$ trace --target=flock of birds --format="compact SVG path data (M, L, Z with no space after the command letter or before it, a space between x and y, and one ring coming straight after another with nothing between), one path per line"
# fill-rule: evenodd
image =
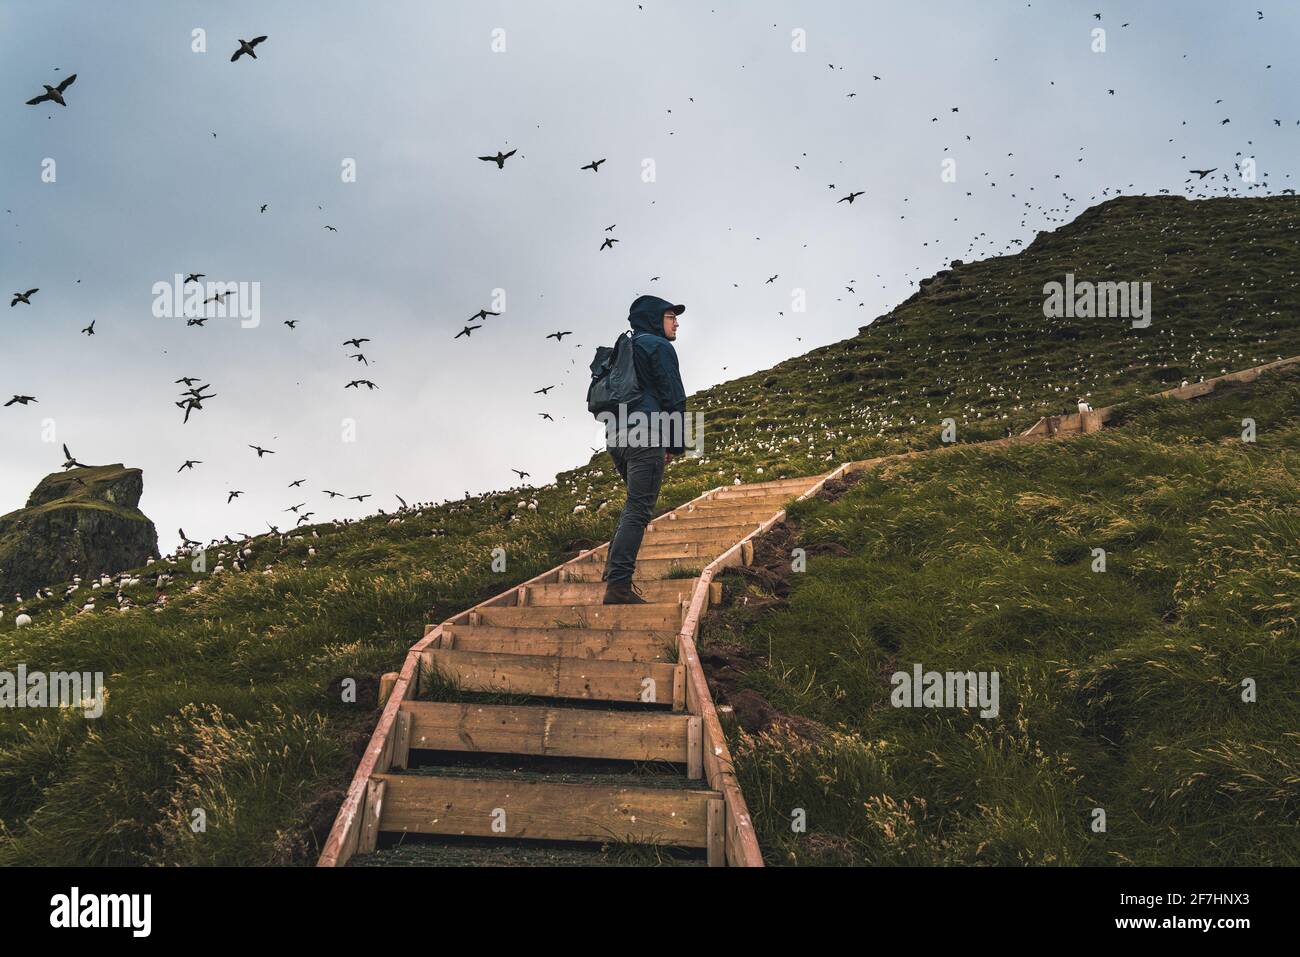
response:
M1187 170L1184 193L1191 198L1206 198L1223 195L1240 195L1269 190L1268 177L1263 175L1257 182L1244 182L1240 175L1245 156L1238 151L1230 173L1225 166L1204 164ZM1004 193L1023 211L1019 226L1030 229L1031 219L1045 225L1066 223L1072 218L1082 199L1066 192L1060 193L1060 199L1036 201L1034 197L1026 199L1017 190ZM174 403L183 414L181 423L188 423L193 413L204 409L204 403L217 397L211 385L196 377L184 376L175 381L184 388ZM1017 171L1015 167L1016 153L1010 150L1005 157L1006 162L1000 171L985 170L977 185L963 190L967 198L972 197L977 189L1000 190L999 182L1014 184ZM47 104L68 109L67 93L77 79L77 74L70 74L54 84L42 84L43 92L25 101L32 106ZM1008 239L999 249L996 241L983 231L971 237L964 254L968 256L1013 252L1025 242L1017 238ZM450 338L470 340L473 334L502 312L479 307ZM867 190L863 188L842 189L834 181L825 187L835 196L834 205L862 208L866 205ZM478 160L506 175L509 161L526 160L516 147L476 156ZM223 304L227 293L219 289L213 289L202 299L206 314L187 318L187 325L202 327ZM258 60L257 50L269 39L264 34L247 40L241 38L229 61L235 63L246 57L251 60ZM343 345L353 350L346 355L369 372L371 360L362 347L372 340L357 336L344 341ZM949 130L942 117L965 117L959 104L947 106L927 121L940 130ZM33 306L33 298L41 291L38 286L12 293L10 307ZM613 250L622 240L613 234L617 224L608 225L597 249L601 252ZM1107 186L1087 198L1089 203L1121 194L1134 185ZM380 386L371 378L349 378L342 388L373 391ZM600 174L608 158L602 157L575 167L579 173ZM35 395L14 394L3 406L25 406L39 401ZM296 516L295 525L300 526L317 513L303 510L307 503L286 509ZM371 495L348 495L325 488L330 499L344 498L362 503ZM950 130L958 143L973 143L973 136L958 126ZM554 339L558 345L574 330L556 330L545 334L544 340ZM930 253L938 255L943 239L937 237L922 244ZM858 296L859 279L851 279L842 287L851 296ZM185 459L177 472L191 471L204 460ZM764 270L762 284L773 285L781 273ZM250 444L259 459L276 454L274 450ZM202 283L205 273L186 273L185 284ZM226 491L228 505L244 494L242 490L232 489ZM527 470L511 469L521 482L531 476ZM95 336L95 320L80 331L87 336ZM800 174L809 154L805 153L793 168ZM300 320L284 320L283 324L291 331L296 330ZM1105 97L1122 96L1122 91L1106 87ZM534 391L535 395L546 396L555 386L551 385ZM554 417L546 411L537 411L536 415L546 421L554 421ZM1214 121L1220 126L1231 124L1231 117L1220 117ZM887 84L883 76L870 74L872 83ZM858 90L850 90L843 93L850 101L858 97ZM326 223L321 229L337 234L337 227ZM1061 179L1066 170L1052 172L1053 180ZM259 212L264 215L271 204L265 203L259 205ZM187 546L195 543L182 533L182 542ZM827 64L832 71L843 70L843 65ZM1283 127L1282 118L1274 118L1274 128ZM1087 405L1085 398L1077 398L1080 410ZM1075 164L1084 164L1085 155L1075 157ZM1102 21L1102 13L1093 13L1092 19ZM951 155L950 145L944 145L943 154ZM1256 11L1258 21L1264 19L1264 11ZM916 278L908 276L907 282L916 286ZM777 318L785 319L785 311L777 311ZM884 286L884 278L878 272L875 276ZM1035 193L1035 186L1027 186L1028 193ZM858 308L866 307L866 301L858 301ZM1123 22L1120 29L1127 29L1131 23ZM1079 146L1078 153L1085 154L1085 146ZM1284 188L1283 193L1294 194L1294 190ZM733 288L740 288L740 282L732 282ZM1221 99L1215 101L1215 108L1223 103ZM909 197L902 197L902 203L909 203ZM658 281L659 276L652 276L650 282ZM407 504L397 495L404 509ZM963 119L954 119L952 123L961 123ZM898 219L907 219L905 212ZM277 528L267 523L274 532Z

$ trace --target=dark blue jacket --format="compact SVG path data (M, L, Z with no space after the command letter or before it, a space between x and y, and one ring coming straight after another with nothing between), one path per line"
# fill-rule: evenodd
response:
M686 409L686 395L680 375L678 359L672 343L663 336L663 314L674 307L671 302L651 296L641 296L634 302L629 315L629 322L634 334L634 358L638 379L643 391L642 399L628 407L630 412L654 413L659 411L684 414ZM671 447L676 453L683 450L682 442L676 442Z

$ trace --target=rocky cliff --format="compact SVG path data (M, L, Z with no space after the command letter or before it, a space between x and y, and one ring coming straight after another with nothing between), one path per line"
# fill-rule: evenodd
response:
M158 556L155 525L137 508L143 489L142 470L116 465L77 468L46 476L31 494L25 507L0 517L0 594L7 599L15 593L29 594L39 586L54 585L78 575L85 577L122 570L143 564L148 558Z

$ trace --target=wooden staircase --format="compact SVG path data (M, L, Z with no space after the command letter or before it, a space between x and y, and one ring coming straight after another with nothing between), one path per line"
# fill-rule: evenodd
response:
M383 863L387 849L425 841L503 843L520 849L512 860L527 862L538 841L580 846L619 844L654 845L711 865L762 866L759 850L695 646L699 617L722 593L712 579L722 568L752 561L752 538L783 517L786 502L816 493L829 475L717 488L650 523L633 578L647 605L602 606L607 543L432 627L412 648L400 673L385 675L383 712L317 864Z

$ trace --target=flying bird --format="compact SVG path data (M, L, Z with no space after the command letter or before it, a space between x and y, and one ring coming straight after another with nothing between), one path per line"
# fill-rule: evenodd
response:
M187 284L191 282L198 282L199 279L204 278L206 274L189 273L184 280L184 284Z
M533 394L540 394L545 395L556 386L552 385L536 390L535 389Z
M483 161L487 161L496 162L499 169L503 169L505 160L514 155L518 151L514 149L507 153L498 152L495 156L479 156L478 158Z
M66 107L66 103L62 95L67 88L75 82L77 75L71 74L65 78L55 87L43 83L45 93L26 101L27 105L37 105L46 101L54 102Z
M232 55L230 63L238 60L240 56L246 54L252 58L257 59L256 53L253 51L255 47L266 40L267 36L263 35L255 38L250 41L239 38L240 48Z
M284 320L282 323L291 329L296 329L297 324L301 320Z
M363 343L371 341L369 338L352 338L354 339L347 340L342 344L356 348L360 348Z
M21 302L30 305L30 296L39 291L39 288L31 288L24 293L16 292L13 293L13 299L11 302L11 308Z
M468 337L472 336L472 331L473 331L482 327L479 325L467 325L452 338L459 338L463 336Z
M301 479L291 482L288 486L289 488L298 487L302 485L305 479Z
M186 460L183 464L177 471L178 473L187 469L192 470L195 465L202 464L202 460Z
M599 166L607 160L601 159L599 160L594 160L588 164L581 167L580 170L585 170L589 169L598 172Z
M521 481L526 478L530 477L530 473L523 471L515 469L510 470L517 475Z
M243 492L238 490L233 490L228 493L228 497L227 504L228 504L236 498L243 494Z
M199 545L200 543L196 540L191 539L184 533L183 528L178 528L178 532L184 546Z
M1189 173L1196 174L1198 178L1203 180L1204 178L1217 170L1217 167L1212 169L1202 170L1193 169L1188 171Z
M572 334L572 331L557 331L546 336L547 339L554 338L559 342L561 341L564 336Z
M344 388L348 388L357 387L363 385L372 391L377 388L376 384L369 380L365 379L351 380Z
M852 204L856 198L864 194L865 191L859 191L855 192L851 192L846 196L838 200L837 203L846 201Z
M24 405L38 401L35 397L26 395L14 395L12 399L4 403L5 407L11 406L16 403Z
M274 450L265 449L256 445L248 445L248 447L255 450L259 459L263 457L266 454L275 454Z
M92 322L86 327L81 330L82 333L86 335L91 336L95 335L94 327L96 320L92 320Z
M65 459L62 468L66 470L76 467L87 467L82 463L77 462L68 449L66 443L62 443L62 448Z
M476 320L476 319L481 321L490 316L498 316L502 313L487 310L485 309L481 309L476 313L470 316L470 321Z

